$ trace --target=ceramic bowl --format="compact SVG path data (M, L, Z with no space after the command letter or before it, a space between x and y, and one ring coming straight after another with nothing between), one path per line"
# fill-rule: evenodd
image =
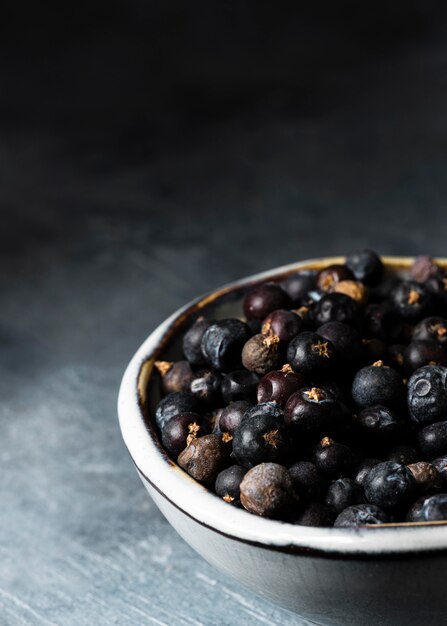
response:
M279 280L299 269L320 268L332 263L343 262L344 258L328 258L289 265L232 283L186 305L161 324L146 340L133 357L124 375L119 393L118 410L122 435L141 479L159 508L173 527L206 560L257 593L315 623L325 625L419 626L423 623L437 625L447 621L447 526L443 523L415 526L406 524L354 529L312 528L264 519L230 506L193 480L166 456L151 418L160 396L158 377L153 375L154 360L172 360L181 356L181 335L198 313L217 319L241 314L241 297L252 285L267 280ZM383 259L389 269L403 272L411 263L411 259L390 257Z

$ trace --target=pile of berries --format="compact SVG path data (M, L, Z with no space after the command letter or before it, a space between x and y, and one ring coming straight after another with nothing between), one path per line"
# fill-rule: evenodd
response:
M241 506L252 513L303 525L346 527L401 522L427 522L447 520L447 274L430 256L417 257L407 276L385 270L379 255L369 250L349 255L344 264L331 265L319 271L301 270L279 283L268 282L255 286L245 296L240 319L197 319L183 336L184 361L156 363L164 396L156 408L155 420L165 449L190 476L211 489L230 506Z

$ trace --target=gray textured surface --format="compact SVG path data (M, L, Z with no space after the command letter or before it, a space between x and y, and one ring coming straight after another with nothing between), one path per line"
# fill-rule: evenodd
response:
M3 126L0 148L1 243L0 372L0 502L0 623L9 626L163 625L167 626L297 624L299 619L253 596L207 565L169 527L143 490L119 435L115 405L120 377L131 354L155 325L192 296L232 279L275 265L321 254L340 253L367 244L384 253L409 254L427 251L446 256L447 145L445 63L447 49L441 38L402 49L353 76L334 69L333 80L357 84L354 97L302 116L280 102L183 135L178 141L155 151L103 144L78 146L74 132L69 138L37 128L20 132Z

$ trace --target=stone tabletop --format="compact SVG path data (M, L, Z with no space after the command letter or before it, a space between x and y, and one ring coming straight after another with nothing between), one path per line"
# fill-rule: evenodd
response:
M307 623L250 593L200 559L169 526L142 487L119 434L115 403L121 375L133 352L159 322L190 298L227 281L287 262L369 246L388 254L430 253L447 256L447 131L446 38L432 35L365 60L365 68L337 67L321 82L320 105L299 107L295 98L269 98L202 122L158 113L156 129L141 124L141 111L115 107L116 119L99 108L77 125L65 84L65 99L36 99L36 116L19 117L24 96L11 77L2 110L0 153L0 305L0 624L7 626L166 626L303 625ZM62 60L41 58L26 68L28 85L33 87L33 67L47 78L80 56L85 70L91 50L67 50ZM331 84L351 85L344 99ZM93 88L96 70L106 67L100 63L84 81ZM73 106L88 110L88 102L80 96ZM121 66L120 85L125 88L124 71ZM23 69L18 56L13 70ZM48 79L45 94L54 93Z

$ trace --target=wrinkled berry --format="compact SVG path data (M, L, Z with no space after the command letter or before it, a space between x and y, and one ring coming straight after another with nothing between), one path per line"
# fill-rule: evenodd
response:
M427 255L422 255L417 257L416 257L410 269L410 273L412 278L418 282L425 283L429 278L431 276L438 273L439 269L433 258Z
M228 465L229 459L229 451L227 447L220 436L216 434L210 434L195 439L182 451L178 457L178 464L191 476L198 481L205 484L213 484L218 474Z
M293 481L289 473L286 468L275 463L261 463L248 471L240 485L241 502L245 509L252 513L262 516L269 517L279 517L288 511L294 505L297 500L297 496L294 490Z
M225 372L238 369L241 364L241 352L244 345L251 335L251 331L246 324L237 319L226 319L214 323L209 326L204 333L202 339L202 351L209 365L216 370Z
M378 506L370 504L360 504L349 507L339 514L334 523L334 527L339 528L356 527L368 525L376 525L389 523L390 519L386 513Z
M245 344L242 351L242 361L243 365L247 370L252 371L260 375L263 375L270 371L279 367L283 361L283 350L278 337L274 336L266 336L259 334L250 338Z
M435 466L427 462L421 461L408 465L408 467L415 478L419 492L426 494L433 493L442 489L443 481L441 475L435 467Z

